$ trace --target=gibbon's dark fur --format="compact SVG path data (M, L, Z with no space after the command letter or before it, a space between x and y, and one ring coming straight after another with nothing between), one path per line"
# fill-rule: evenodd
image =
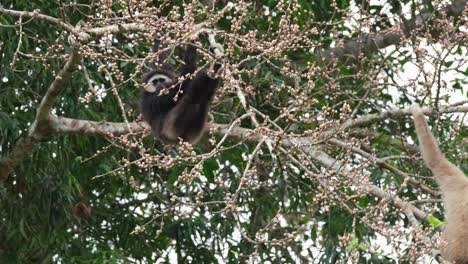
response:
M430 168L442 192L445 208L446 218L448 223L442 234L443 243L440 250L442 258L450 263L461 264L468 264L468 179L460 169L445 158L441 152L436 141L429 128L421 109L418 104L413 104L410 110L413 115L416 130L422 155L426 165Z
M164 61L168 56L167 52L163 52L159 58L157 63L162 63L161 67L155 69L144 75L142 81L143 87L141 97L141 109L143 118L150 126L154 135L164 143L169 144L178 143L178 137L194 145L203 135L210 103L214 97L219 81L217 77L212 78L207 74L206 70L201 70L193 76L187 76L194 74L197 69L197 51L194 45L188 44L185 51L183 60L184 64L181 68L180 75L185 77L184 81L180 81L178 76L174 73L172 66ZM160 40L156 38L154 42L153 52L157 52L160 44ZM217 72L221 66L217 61L214 66L214 71Z

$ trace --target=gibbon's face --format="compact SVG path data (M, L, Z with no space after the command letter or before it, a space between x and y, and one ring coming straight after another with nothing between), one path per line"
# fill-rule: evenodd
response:
M175 78L171 72L162 70L154 70L143 77L143 90L149 93L161 92L162 90L166 88L168 89L175 84Z

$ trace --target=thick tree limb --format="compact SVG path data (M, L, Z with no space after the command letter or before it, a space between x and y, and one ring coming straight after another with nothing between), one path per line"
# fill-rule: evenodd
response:
M50 117L51 123L51 130L56 133L78 133L90 135L111 135L116 136L129 133L128 126L124 123L98 122L82 120L78 120L54 116ZM333 158L319 148L311 145L311 141L307 138L284 138L278 142L282 147L289 148L300 148L312 159L316 161L326 168L331 169L344 174L352 173L351 169L340 161ZM408 218L413 225L417 224L414 219L416 218L427 223L427 214L418 208L409 203L402 200L398 197L387 192L372 184L367 184L362 190L381 199L388 201L401 210ZM254 130L237 127L232 127L228 125L212 124L215 134L222 135L230 132L229 136L241 140L245 140L253 142L259 142L264 140L265 135L262 135ZM404 109L397 109L377 114L371 114L349 122L348 125L342 126L343 130L348 128L383 120L390 117L394 118L410 114L408 110ZM468 106L451 106L449 107L442 107L437 110L433 108L426 108L422 111L427 114L433 114L437 112L447 113L458 112L468 112ZM133 133L143 131L145 125L142 123L130 123L131 129ZM378 164L385 165L384 161L379 160ZM271 137L271 141L275 141L275 137ZM393 169L388 167L384 166L388 169Z
M326 61L337 60L357 60L363 54L369 54L386 47L399 44L404 38L404 34L400 30L396 30L392 28L393 29L388 30L379 34L367 34L361 37L357 40L352 40L346 43L342 46L321 51L318 52L317 57L318 60Z
M102 121L93 121L74 119L54 116L50 116L50 120L51 130L57 133L72 133L88 135L112 136L118 136L130 133L129 126L133 133L142 132L146 126L143 122L139 123L135 122L128 123L128 127L126 123L121 123Z
M94 37L96 38L101 37L107 34L120 34L130 32L146 32L150 30L151 30L151 28L144 24L138 23L123 23L125 24L111 25L107 26L88 29L85 31Z
M418 28L424 25L431 16L431 13L425 13L420 15L416 18L414 23L401 23L387 30L380 33L368 34L363 35L356 40L352 40L339 47L328 49L318 52L317 57L319 60L330 61L335 59L340 60L345 60L349 59L356 60L362 55L369 54L379 49L385 48L392 45L398 45L405 39L405 35ZM456 0L442 10L443 11L452 16L458 16L463 13L467 3L467 0Z
M129 133L128 127L126 123L100 122L73 119L61 117L51 116L47 119L50 121L48 130L52 133L77 133L89 135L111 135L116 136ZM282 147L289 148L301 148L309 157L318 162L326 168L345 173L352 173L350 168L340 161L333 158L315 146L311 146L311 142L306 138L286 138L280 140L279 143ZM405 213L410 221L414 224L414 217L425 222L427 221L427 214L411 204L402 200L398 197L387 192L372 184L362 187L366 192L379 198L388 201ZM213 124L212 126L216 134L221 135L229 131L231 137L256 142L263 140L265 135L261 135L254 130L237 127L232 128L228 125ZM394 117L398 116L409 115L409 110L392 110L377 115L373 114L361 118L363 122L355 122L351 124L366 124L380 120L384 117ZM27 141L35 138L28 138L18 145L23 148L17 148L11 155L11 159L19 160L29 153L27 149L31 149L34 142ZM460 106L455 107L445 107L441 108L441 112L468 112L468 107ZM133 132L142 132L146 126L142 123L129 123ZM427 114L436 113L435 109L427 108L423 110ZM7 167L0 163L3 167L1 171L7 168L11 170L12 166ZM271 140L276 140L272 136ZM25 149L22 154L21 149Z
M63 117L51 116L50 119L51 131L58 133L76 133L88 135L110 135L119 136L125 134L130 133L125 123L101 121L93 121L73 119ZM385 120L388 118L398 118L411 114L408 109L396 109L374 114L371 114L348 121L343 124L340 129L345 130L358 126L367 125L371 123ZM259 141L262 137L257 134L253 134L253 130L237 127L231 130L229 125L219 124L210 124L214 129L216 134L223 135L229 132L230 136L239 140L244 140L248 138L253 141ZM437 109L428 107L422 109L426 115L432 115L438 113L468 113L468 105L463 106L442 106ZM131 122L129 124L133 132L142 132L146 126L142 121L141 123ZM305 142L289 142L287 146L288 147L295 143L305 143L310 144L310 138L304 138ZM335 130L331 132L326 132L335 134L337 131Z
M37 111L36 116L36 122L39 123L44 122L48 117L55 100L61 91L64 85L67 81L71 79L72 74L76 69L81 60L81 55L74 49L71 53L68 60L60 72L55 78L42 99Z

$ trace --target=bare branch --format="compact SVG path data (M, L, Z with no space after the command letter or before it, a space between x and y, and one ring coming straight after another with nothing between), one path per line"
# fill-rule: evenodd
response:
M54 132L59 133L73 133L89 135L113 136L117 136L130 133L132 131L134 133L138 132L142 132L145 128L145 124L143 122L139 123L133 122L127 124L125 123L119 123L103 121L94 121L74 119L54 116L50 116L50 122L51 128ZM129 131L130 127L131 131Z
M124 123L99 122L66 118L62 117L50 116L50 128L52 132L59 133L79 133L89 135L111 135L116 136L129 133L128 125ZM311 142L306 138L291 138L287 139L283 139L279 142L281 146L287 148L296 147L300 148L313 159L325 167L343 173L350 173L351 169L340 161L333 158L315 146L311 146ZM427 214L411 204L402 200L396 196L383 190L371 184L362 187L365 192L373 195L381 199L387 200L406 214L414 225L413 216L422 221L427 222ZM267 138L274 141L271 136L261 135L254 130L237 127L234 128L228 125L212 124L211 125L215 134L222 135L229 132L231 137L252 142L261 142ZM382 114L386 117L394 117L409 114L408 110L393 110ZM464 112L468 111L468 107L445 107L440 110L443 112L454 112L459 111ZM144 123L128 123L134 133L143 131L145 127ZM370 120L380 120L382 113L377 117L373 115L369 118L364 119L366 123ZM424 112L429 114L436 111L427 107ZM26 141L23 145L30 149L32 144Z
M407 217L414 227L419 224L414 221L415 217L419 219L423 222L428 222L427 214L423 211L416 207L410 203L402 200L397 196L387 192L372 184L369 184L365 186L360 185L359 187L361 195L368 193L379 198L383 200L388 201L398 208L404 212ZM340 171L340 170L344 173L350 173L349 168L345 168L345 166L339 161L333 158L327 154L323 152L316 150L317 155L311 157L320 163L325 167L334 169L336 171ZM303 166L301 162L298 161L293 158L294 162L308 173L313 175L313 173L308 170L307 167Z
M109 135L111 134L115 136L127 133L129 133L126 123L98 122L72 119L60 117L52 118L53 131L60 133L79 133L88 134ZM285 139L280 142L282 146L287 148L299 146L312 158L327 168L337 171L350 171L347 167L339 161L330 156L316 147L311 147L306 138L295 138L291 139ZM404 212L411 212L414 216L422 221L427 221L427 214L409 203L403 201L397 197L373 185L363 187L369 193L378 197L389 201ZM265 140L265 136L259 135L254 130L237 127L233 128L227 125L211 124L216 134L222 135L229 130L231 136L237 139L245 139L251 142L261 142ZM133 132L138 132L143 130L144 126L142 123L129 123L132 127Z
M68 60L58 75L57 75L44 96L39 106L36 116L36 124L45 121L48 117L51 109L57 97L63 88L65 83L71 79L73 73L77 68L77 66L80 62L81 56L75 48L71 53Z
M368 193L377 197L384 200L388 201L398 208L402 210L407 216L410 221L415 217L424 222L428 222L427 214L418 208L409 203L402 200L397 196L390 193L372 184L369 184L365 186L360 186L362 193ZM341 163L341 161L335 159L323 152L320 153L320 159L315 159L323 165L328 166L336 170L340 171L341 170L345 173L352 173L348 167Z
M407 181L414 186L419 188L422 191L432 195L434 197L440 197L440 193L426 186L422 183L415 179L411 177L406 173L400 170L389 164L382 159L376 157L358 148L353 147L348 144L337 139L332 138L328 142L344 148L349 148L354 152L364 157L370 161L374 162L380 166L392 172L399 177L402 181Z
M325 137L329 137L334 135L338 131L343 131L351 128L365 125L380 121L386 120L390 118L399 118L411 114L408 109L395 109L379 113L371 114L357 118L348 120L336 129L331 130L327 133L325 133ZM461 112L468 113L468 105L460 106L442 106L437 109L430 107L423 108L424 114L428 115L432 115L438 113L452 113Z
M151 28L144 24L136 23L127 23L123 24L120 24L107 26L96 28L87 29L86 32L96 38L103 36L107 34L119 34L131 32L147 32L151 30Z
M31 12L25 11L19 11L15 10L5 9L0 6L0 14L3 14L12 16L17 17L36 18L50 23L74 35L78 38L87 38L87 36L85 35L70 24L66 23L61 20L47 15L41 14L40 15L39 10Z
M352 59L357 59L364 54L369 54L379 49L382 49L392 45L399 45L405 38L405 33L408 33L425 24L427 20L432 16L428 12L420 15L415 19L415 23L401 23L379 34L366 34L360 37L356 40L349 41L342 46L325 50L319 51L316 57L321 60L328 61L335 59L341 60ZM465 8L467 0L456 0L441 11L447 12L449 15L456 16L461 15Z
M111 135L118 136L129 133L126 123L101 121L93 121L73 119L62 117L50 116L50 123L52 131L58 133L77 133L89 135ZM240 127L234 127L228 124L220 124L210 123L209 125L217 135L224 135L229 134L230 137L239 140L245 140L253 142L259 142L264 136L256 134L253 130ZM343 125L345 129L360 125L368 124L373 122L385 120L385 118L392 117L392 118L410 115L409 109L396 109L378 114L372 114L353 120L347 126L348 121ZM429 116L438 112L442 113L468 112L468 105L466 106L458 106L440 107L438 111L434 108L424 108L423 112ZM311 140L307 137L302 138L292 138L283 140L282 144L286 147L290 147L295 144L304 145L310 145ZM146 126L144 122L137 123L131 122L128 124L133 132L142 132Z
M0 14L3 14L12 16L17 17L36 18L51 23L64 30L74 35L81 43L86 43L92 40L92 39L101 37L107 34L120 34L130 32L146 32L151 29L146 25L137 23L130 23L113 25L101 27L93 28L85 30L87 33L78 29L71 25L57 18L39 13L39 11L27 12L29 11L20 11L7 9L0 7Z

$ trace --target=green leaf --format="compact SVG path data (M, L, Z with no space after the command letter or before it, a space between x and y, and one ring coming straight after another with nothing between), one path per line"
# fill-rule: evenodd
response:
M447 221L441 221L431 214L428 217L429 222L432 227L437 228L440 226L448 224L447 223Z
M445 63L444 61L444 66L448 68L452 65L454 61L446 61Z
M349 252L353 250L358 247L359 243L359 239L356 237L354 237L350 242L346 248L346 252Z
M176 182L179 176L183 170L184 169L179 166L172 168L170 175L169 173L169 176L167 182L167 183L169 187L173 187L175 182Z
M215 172L219 167L215 159L210 159L206 161L205 160L203 170L205 175L210 183L212 183L214 182Z
M314 224L311 229L311 239L314 241L316 241L317 237L318 237L317 228L315 224Z

